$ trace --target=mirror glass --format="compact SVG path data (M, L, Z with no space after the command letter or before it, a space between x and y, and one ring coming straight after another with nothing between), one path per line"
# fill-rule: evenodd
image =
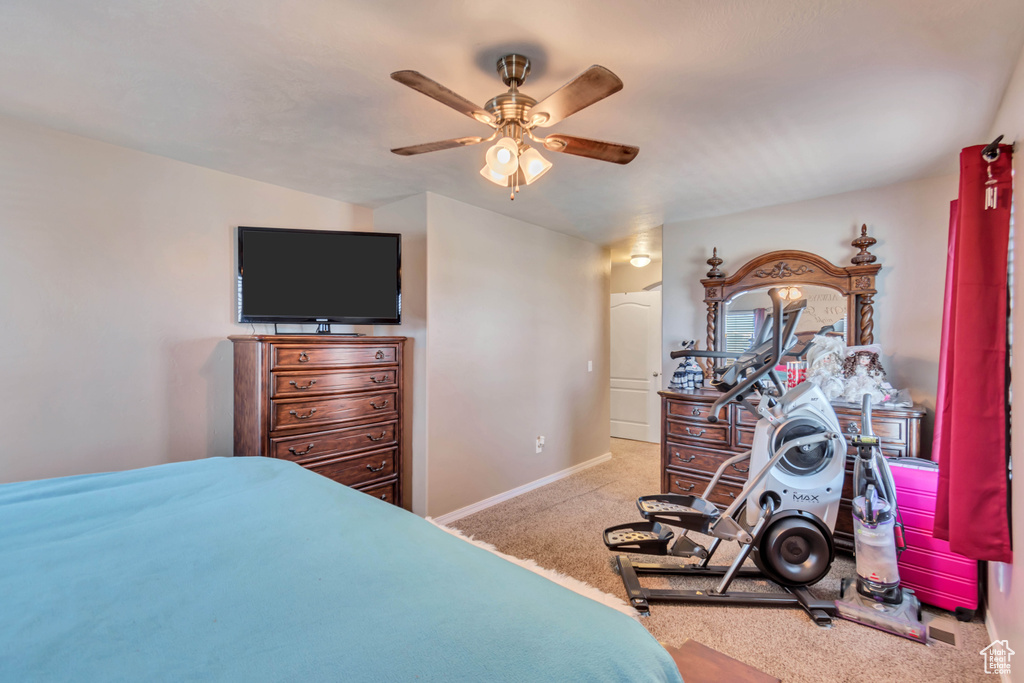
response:
M747 349L755 332L771 311L771 301L766 288L739 293L726 303L724 309L724 350L732 352L742 352ZM825 326L847 320L847 299L840 291L827 287L812 285L794 285L786 288L791 298L807 299L807 304L795 332L801 339L808 338Z

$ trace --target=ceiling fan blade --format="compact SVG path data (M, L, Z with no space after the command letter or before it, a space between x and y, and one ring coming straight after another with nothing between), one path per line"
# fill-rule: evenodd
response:
M544 147L551 151L571 154L620 164L627 164L635 158L639 151L638 147L565 135L553 134L543 139Z
M478 144L486 139L479 137L463 137L393 149L392 152L399 155L407 156Z
M406 70L391 73L391 78L446 105L467 116L486 124L491 125L496 121L494 116L451 90L416 71Z
M535 122L532 126L541 127L550 126L622 89L623 83L614 73L602 66L594 65L531 108L530 116Z

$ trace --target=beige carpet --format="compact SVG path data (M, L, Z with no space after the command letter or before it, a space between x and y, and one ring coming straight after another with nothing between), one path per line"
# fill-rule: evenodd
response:
M643 624L661 641L676 647L689 637L788 682L974 681L995 679L984 674L980 650L989 643L985 625L978 619L969 624L960 624L961 648L944 645L925 646L840 619L829 629L818 628L801 609L725 607L655 603ZM600 537L605 527L640 519L635 507L636 496L659 492L659 450L656 444L612 439L612 460L450 524L467 534L493 544L504 553L535 560L542 566L555 569L625 599L625 590L609 562L612 555L604 546ZM841 553L830 574L812 590L818 597L833 599L838 595L840 578L854 575L852 558ZM741 590L764 590L764 582L747 581L734 584ZM736 544L728 544L715 557L728 559L735 553ZM645 577L644 586L657 587L658 577ZM635 556L642 561L666 561L646 556ZM677 586L695 588L693 580Z

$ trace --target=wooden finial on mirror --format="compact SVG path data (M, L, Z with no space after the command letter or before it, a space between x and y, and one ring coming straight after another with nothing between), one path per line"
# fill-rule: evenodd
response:
M713 256L706 261L712 268L707 274L707 278L720 278L724 277L724 273L717 267L722 264L724 260L717 256L717 246L713 250Z
M862 224L861 233L859 237L851 242L852 246L859 248L860 252L851 259L855 265L864 265L872 263L877 260L876 256L868 252L868 249L878 241L876 239L867 235L867 231L866 224Z

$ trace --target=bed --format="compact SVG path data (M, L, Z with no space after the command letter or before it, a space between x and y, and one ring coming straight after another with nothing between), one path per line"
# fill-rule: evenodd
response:
M0 485L0 654L4 680L31 681L682 681L670 656L637 621L440 530L419 517L286 462L263 458L214 458L129 471Z

